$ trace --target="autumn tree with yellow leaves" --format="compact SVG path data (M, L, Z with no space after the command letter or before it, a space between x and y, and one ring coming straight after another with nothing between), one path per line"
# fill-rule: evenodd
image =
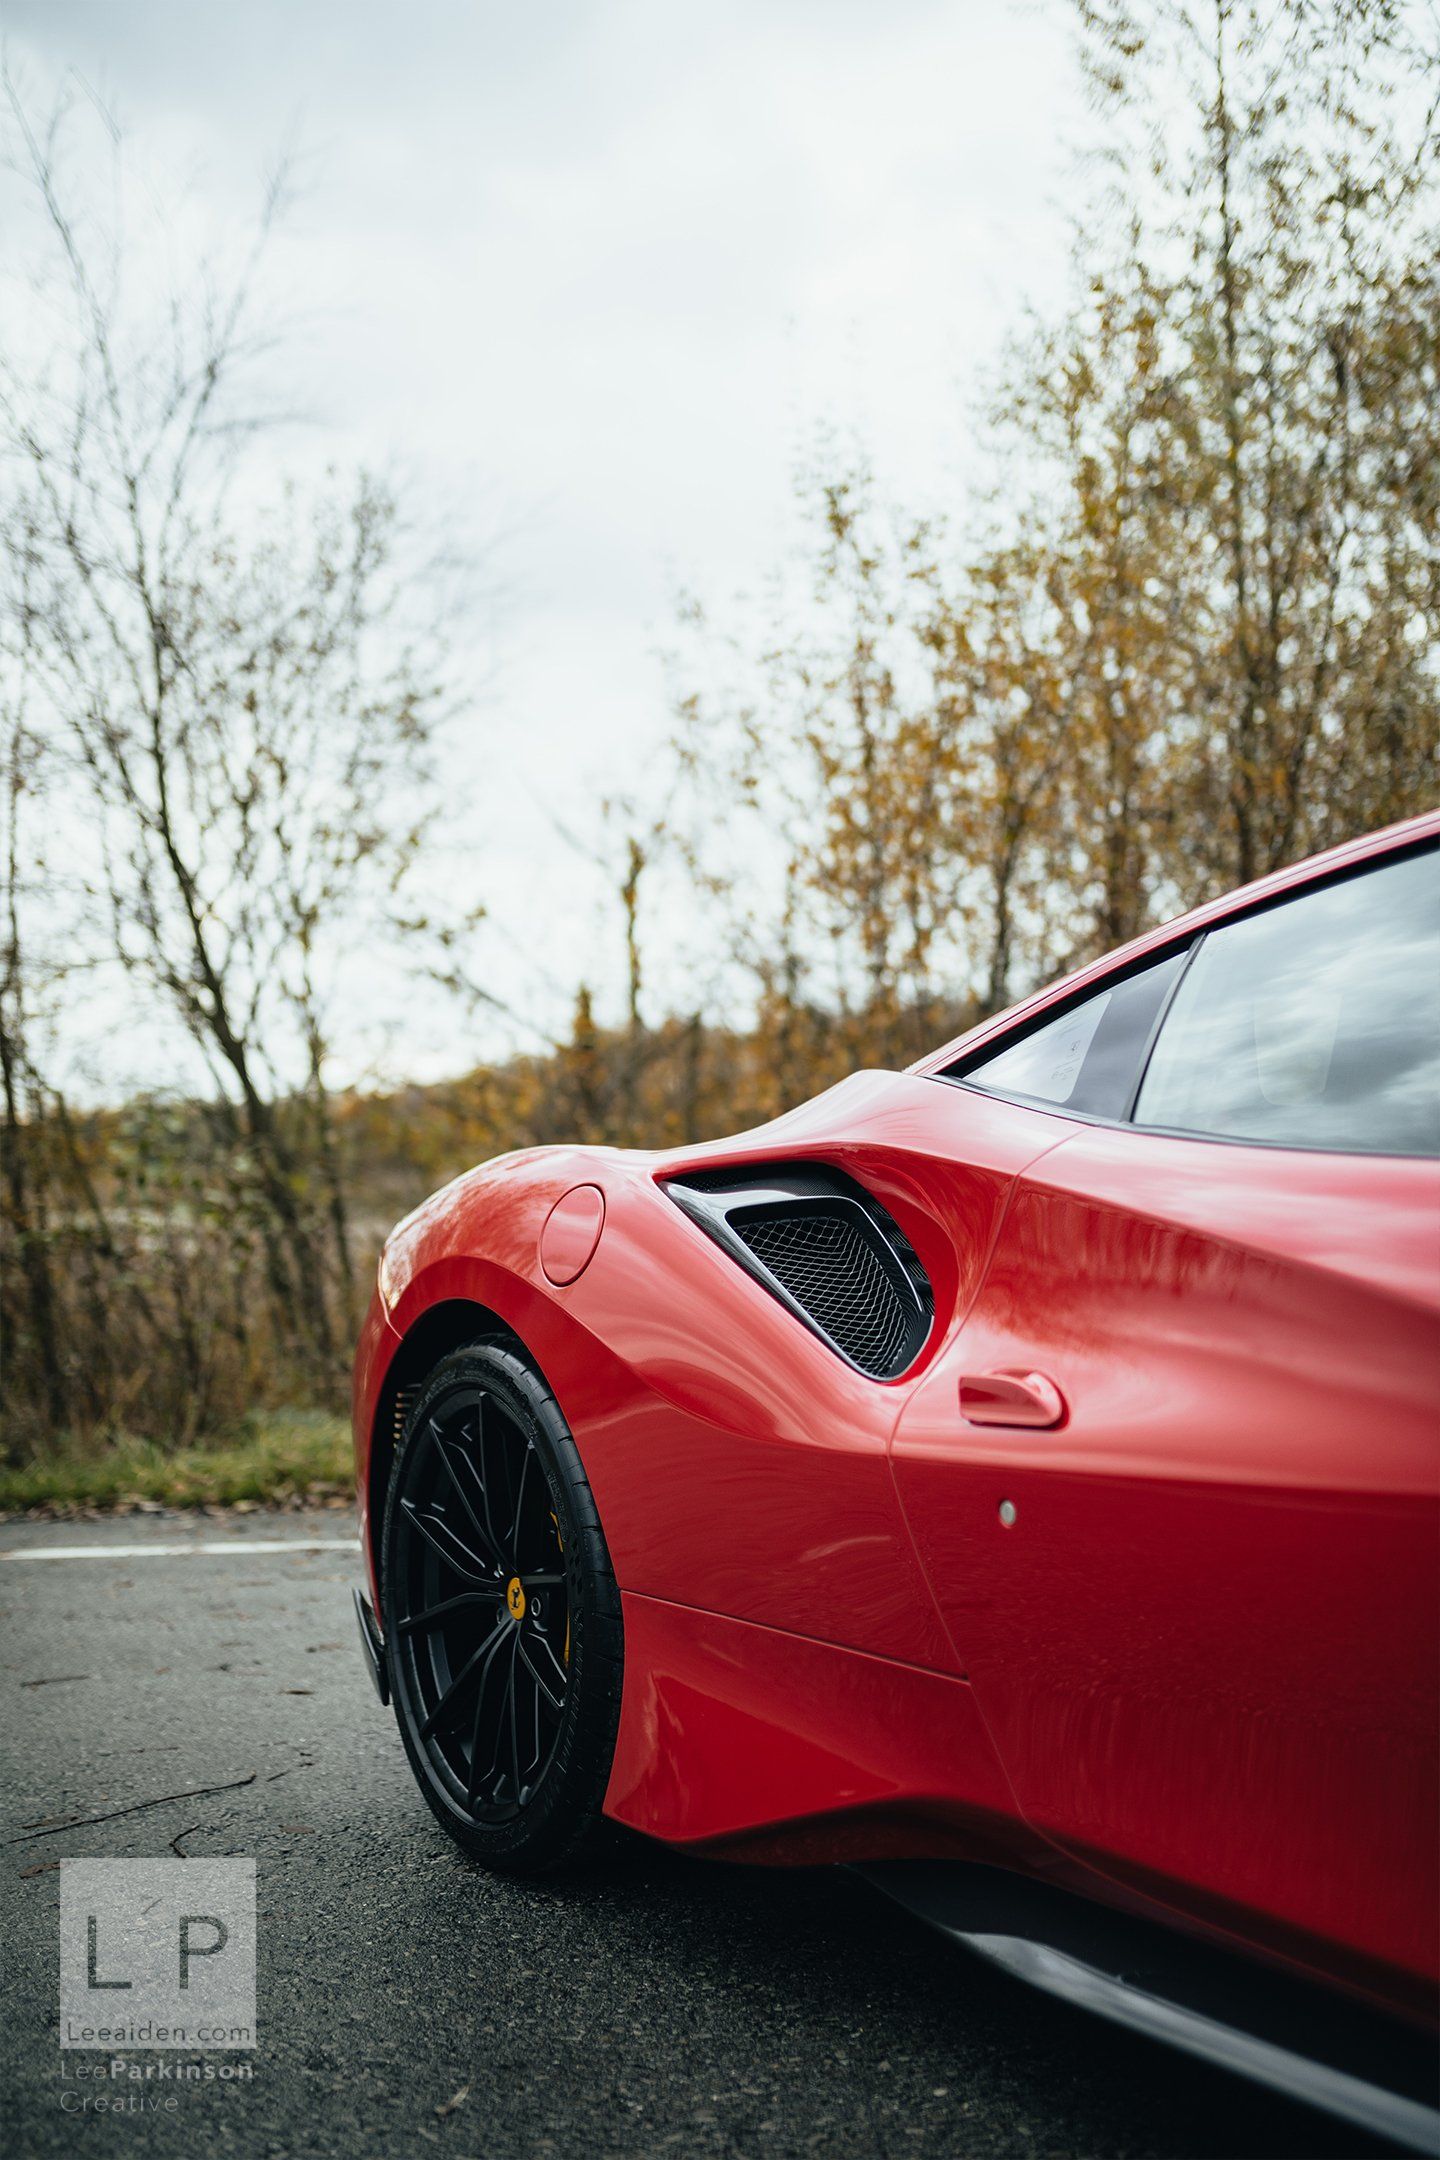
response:
M1437 60L1400 6L1263 0L1079 0L1082 55L1106 150L1076 243L1076 304L1012 351L991 406L992 496L928 525L885 506L863 462L824 455L804 481L812 591L731 638L730 681L693 645L696 678L680 701L680 755L751 811L750 854L726 831L779 1064L797 1030L796 1008L878 1062L916 1055L941 1017L994 1010L1039 980L1223 889L1435 801L1440 714L1440 254ZM768 923L757 921L752 860L773 862Z

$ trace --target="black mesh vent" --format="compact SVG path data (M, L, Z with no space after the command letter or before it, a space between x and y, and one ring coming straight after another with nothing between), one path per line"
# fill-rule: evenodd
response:
M796 1213L757 1222L736 1221L736 1233L845 1354L865 1372L886 1377L903 1369L913 1329L913 1314L907 1311L893 1281L880 1262L871 1239L850 1219Z
M763 1284L839 1354L872 1379L894 1378L913 1363L929 1333L935 1307L930 1282L914 1248L886 1209L853 1180L827 1166L794 1164L694 1173L667 1184L672 1197Z

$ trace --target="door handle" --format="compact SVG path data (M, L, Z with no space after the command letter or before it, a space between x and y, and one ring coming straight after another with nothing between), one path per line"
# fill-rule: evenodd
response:
M971 1424L1039 1428L1053 1427L1061 1422L1066 1412L1065 1401L1056 1385L1041 1372L1022 1370L1004 1370L960 1377L959 1402L962 1416Z

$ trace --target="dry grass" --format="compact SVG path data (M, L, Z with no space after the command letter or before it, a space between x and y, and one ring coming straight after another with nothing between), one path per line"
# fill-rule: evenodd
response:
M353 1472L349 1427L342 1418L323 1411L284 1410L253 1413L228 1431L175 1450L124 1434L111 1438L60 1436L19 1464L0 1466L0 1513L40 1510L56 1513L121 1510L150 1505L184 1508L211 1505L280 1504L301 1499L321 1503L346 1497L352 1488Z

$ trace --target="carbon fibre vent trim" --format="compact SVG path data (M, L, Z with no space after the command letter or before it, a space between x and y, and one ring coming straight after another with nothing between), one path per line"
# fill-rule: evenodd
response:
M693 1174L664 1182L666 1193L749 1273L848 1364L874 1380L895 1378L912 1364L930 1333L934 1307L931 1284L910 1242L888 1211L856 1182L825 1166L799 1164Z

